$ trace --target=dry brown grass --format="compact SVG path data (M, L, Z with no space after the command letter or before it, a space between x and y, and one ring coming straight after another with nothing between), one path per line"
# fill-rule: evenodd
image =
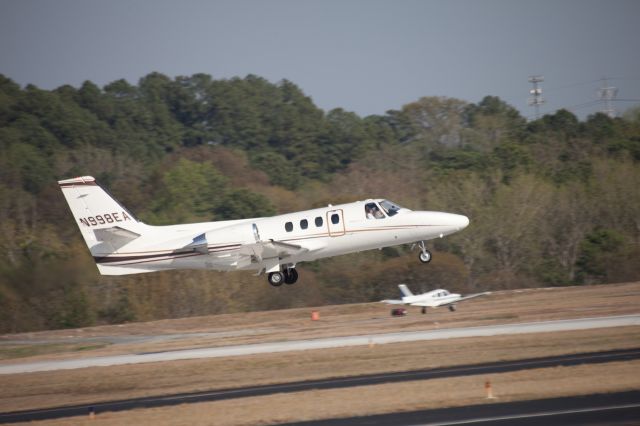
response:
M319 390L205 403L187 404L179 406L137 410L115 413L99 413L92 422L85 416L46 422L53 425L72 424L118 425L123 424L158 425L205 425L214 424L223 426L261 425L326 418L343 417L425 409L555 397L640 389L640 376L636 373L640 367L640 360L599 365L550 368L498 374L487 376L473 376L331 390ZM489 401L485 397L484 382L488 379L492 381L495 399Z
M24 355L24 361L71 358L218 346L352 335L458 327L614 315L635 314L640 312L640 282L608 285L504 291L462 303L457 312L451 313L445 308L430 310L427 315L420 315L419 308L412 308L409 316L402 318L389 318L389 306L379 303L343 305L264 312L230 314L68 330L61 330L0 336L0 359L3 352L14 358L16 353ZM33 344L8 346L1 344L12 340L23 340L35 343L45 340L58 349L41 354L33 349ZM140 336L137 342L100 345L109 339L118 336L130 338ZM318 310L321 316L320 321L310 322L311 310ZM78 345L82 338L102 338L106 340ZM95 349L77 351L79 347L84 348L95 344ZM153 341L142 340L146 336L155 336ZM203 336L192 333L209 333Z
M514 360L523 358L637 347L640 343L640 327L618 327L616 328L567 332L457 339L379 345L372 348L357 347L246 356L79 369L2 376L3 385L0 389L0 412L60 405L87 404L108 400L206 390L354 375L469 364L502 360Z
M1 376L0 412L65 405L95 403L100 401L253 385L425 368L634 347L640 346L640 327L620 327L607 329L442 340L321 350L80 369ZM346 335L430 329L638 313L640 304L640 283L502 292L462 304L454 314L440 308L423 317L417 309L405 318L389 318L389 307L379 304L348 305L319 308L321 320L313 323L309 318L310 309L215 316L7 336L0 337L0 342L21 339L34 342L46 340L57 353L23 357L24 361L209 346ZM476 382L485 378L466 377L341 390L307 392L141 411L99 415L100 421L117 423L146 421L147 417L159 423L168 418L174 423L185 416L185 424L208 423L214 414L215 424L252 424L377 412L409 409L428 408L459 401L478 401ZM541 393L532 372L508 373L506 383L498 387L499 375L494 378L500 399L551 396L556 389L573 394L594 389L582 384L582 367L541 370L540 374L559 370L566 381L581 384L563 387L556 383L550 393ZM597 391L620 390L626 386L638 387L638 374L622 365L607 373L613 364L583 367L594 371L593 382L605 386ZM90 345L79 342L79 337L146 336L181 333L185 335L155 342L114 344L108 347L77 351ZM217 333L201 339L189 333ZM13 345L16 351L22 350L21 345Z

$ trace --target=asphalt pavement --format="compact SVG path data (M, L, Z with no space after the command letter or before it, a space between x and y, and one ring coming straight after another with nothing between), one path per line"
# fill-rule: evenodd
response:
M505 426L544 426L600 425L604 426L621 425L640 425L640 391L625 392L611 393L503 403L491 403L461 407L393 413L381 415L332 419L284 424L279 426L340 426L344 425L353 426L419 426L469 425L482 426L494 425Z

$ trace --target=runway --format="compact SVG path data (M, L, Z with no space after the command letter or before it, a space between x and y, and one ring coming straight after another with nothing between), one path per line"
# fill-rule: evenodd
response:
M601 394L504 403L499 403L409 412L403 412L372 416L332 419L284 424L279 426L339 426L343 425L356 426L397 426L412 425L419 426L470 425L486 425L537 426L542 424L546 426L593 425L623 425L640 424L640 390L607 394Z
M176 405L190 403L269 395L323 389L333 389L421 380L510 372L537 368L564 367L588 364L595 364L640 359L640 348L631 349L557 356L441 368L366 375L239 388L157 396L99 403L6 413L0 413L0 423L18 422L61 418L73 416L87 415L91 408L96 413ZM326 420L326 425L346 424L381 424L385 425L412 424L415 418L406 413L389 416L390 415L365 417L350 419L341 419L342 423L330 423L334 420ZM426 419L443 418L450 419L449 414L446 410L432 410L436 412L444 411L443 417L421 416L422 422ZM640 392L636 392L634 401L640 406ZM406 416L407 423L403 423L395 416ZM640 419L640 411L636 407L634 413L636 419ZM380 418L381 423L371 423L373 417ZM505 414L500 411L492 412L493 417ZM502 404L491 404L492 408ZM533 409L525 404L524 408ZM325 425L322 421L316 425Z
M537 322L433 330L337 337L240 345L133 354L83 358L66 360L57 360L8 364L4 363L0 365L0 374L13 374L93 367L193 359L237 356L294 351L335 348L343 347L443 339L549 332L579 330L625 326L640 325L640 315L616 316Z

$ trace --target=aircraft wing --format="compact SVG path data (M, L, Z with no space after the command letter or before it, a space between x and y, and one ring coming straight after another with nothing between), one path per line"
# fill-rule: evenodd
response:
M384 299L386 300L382 300L381 303L392 304L400 305L404 305L406 303L401 300L395 299Z
M240 245L232 248L218 250L214 249L207 249L211 263L220 268L230 270L246 268L259 263L268 263L275 260L278 263L287 263L287 259L296 256L323 248L325 245L312 245L308 244L302 245L288 243L272 240L267 241L260 241L253 243ZM198 252L199 247L190 247Z
M263 259L276 258L285 259L292 256L302 254L311 250L307 248L299 245L269 240L271 241L264 241L243 245L239 248L239 252L241 255L250 256L260 263Z
M208 256L207 262L212 267L224 270L249 269L258 269L256 264L268 264L289 263L287 259L324 248L326 244L318 240L306 241L300 244L294 244L287 242L272 240L258 240L254 242L242 244L231 244L219 246L213 245L208 241L206 233L195 236L190 243L183 247L177 252L196 252Z
M410 304L411 306L426 307L432 307L443 306L441 305L435 304L431 301L427 302L415 302Z
M437 305L438 306L446 306L454 304L459 302L462 301L474 298L485 295L488 295L492 293L490 292L484 292L482 293L472 294L465 296L462 297L456 300L450 302L444 303Z

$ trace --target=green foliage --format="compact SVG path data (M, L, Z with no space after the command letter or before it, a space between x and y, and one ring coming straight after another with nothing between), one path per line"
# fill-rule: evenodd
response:
M623 254L622 250L624 246L624 238L621 234L614 230L608 229L597 229L586 235L583 241L580 245L580 255L577 261L578 272L577 273L577 282L600 282L608 277L606 276L611 273L611 267L616 264L615 260Z
M267 174L272 184L281 186L288 189L296 189L302 184L304 180L298 167L296 161L289 161L282 155L273 151L266 151L251 156L252 164Z
M49 91L32 86L22 87L0 74L0 330L10 332L238 311L377 300L396 296L397 282L407 282L420 291L442 286L461 292L515 287L632 280L640 278L640 191L640 113L634 108L616 120L599 113L582 122L565 109L528 123L515 108L490 95L475 104L444 97L423 97L399 109L363 118L340 107L324 113L291 81L270 82L256 75L217 81L205 73L173 78L153 72L133 84L121 79L101 88L88 80L79 88L65 86ZM206 271L181 271L110 278L99 276L55 181L77 175L94 175L145 222L163 224L258 217L373 197L388 197L409 208L458 212L470 216L472 225L461 233L431 243L436 256L428 267L420 265L406 246L350 255L300 265L301 283L290 288L273 289L249 273L225 274Z
M0 161L1 169L0 174L5 182L10 182L16 185L21 185L23 189L33 194L39 193L45 185L53 180L53 174L50 166L46 158L33 146L21 143L14 143L5 148L0 151L2 153Z
M468 148L466 149L438 150L432 151L429 157L430 161L438 168L444 169L471 170L486 170L490 165L491 159L485 154Z
M227 179L223 176L211 165L207 163L198 163L181 158L174 166L165 171L162 177L161 186L157 189L158 195L158 201L153 210L163 223L173 223L191 221L206 221L213 220L215 208L219 205L225 191L226 191Z
M254 217L264 217L274 215L276 212L270 201L265 197L259 194L254 193L246 189L242 188L228 191L215 209L216 217L222 220L240 219Z

